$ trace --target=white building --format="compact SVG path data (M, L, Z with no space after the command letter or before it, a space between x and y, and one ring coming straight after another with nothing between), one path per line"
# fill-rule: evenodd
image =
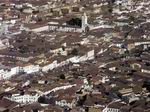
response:
M70 102L68 102L65 100L61 100L59 101L55 101L55 104L61 106L62 107L66 106L72 108L75 106L75 102L74 101Z
M85 77L84 81L84 85L82 87L86 90L91 91L93 87L93 85L90 85L87 79Z
M94 50L92 50L88 52L83 56L79 57L80 56L75 56L68 59L59 63L57 63L57 60L56 60L49 64L44 66L43 68L42 66L42 71L44 72L48 72L46 71L51 70L57 67L59 67L69 64L71 61L71 63L75 63L84 62L85 61L94 59Z
M37 102L39 97L39 95L33 95L35 96L30 95L26 95L14 94L15 95L11 95L13 96L9 99L16 102L25 104Z
M5 80L9 79L13 76L21 72L21 67L17 66L18 67L11 68L10 70L6 70L2 69L0 71L0 80Z
M121 112L119 109L111 108L106 107L102 112Z
M11 78L11 77L23 72L27 73L25 74L30 74L34 73L39 72L41 68L40 69L39 65L31 65L23 67L17 66L12 68L8 70L1 69L0 72L0 80L7 80Z
M40 66L38 65L30 65L23 67L23 71L28 74L35 73L40 71Z
M42 66L42 71L44 72L48 72L46 71L51 70L57 67L58 66L57 61L53 61L53 62L49 64L44 66L43 68Z
M7 39L3 39L5 40L0 40L0 49L4 49L8 47L9 47L9 40Z
M95 58L95 55L94 50L92 50L88 52L87 55L87 60L91 60Z
M0 80L9 79L10 75L10 73L6 70L1 69L0 72Z
M19 74L22 70L22 68L18 66L10 69L12 70L10 71L12 75Z

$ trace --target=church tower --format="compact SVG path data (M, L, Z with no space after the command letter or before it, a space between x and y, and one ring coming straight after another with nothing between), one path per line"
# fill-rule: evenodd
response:
M88 18L85 12L82 17L82 31L85 32L86 32L86 30L88 27Z
M6 22L2 22L0 26L0 37L2 35L6 35L8 32L8 24L7 26Z

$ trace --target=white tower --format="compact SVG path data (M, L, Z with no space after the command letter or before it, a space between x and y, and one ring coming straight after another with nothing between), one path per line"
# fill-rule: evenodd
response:
M85 12L82 17L82 31L85 32L86 30L87 25L88 27L88 23L87 20L88 22L88 18Z
M4 22L2 22L0 26L0 35L4 35L8 33L8 25Z

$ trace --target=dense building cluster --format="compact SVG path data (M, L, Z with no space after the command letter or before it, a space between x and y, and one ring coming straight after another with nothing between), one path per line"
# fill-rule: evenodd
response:
M150 112L150 0L0 0L0 86L0 112Z

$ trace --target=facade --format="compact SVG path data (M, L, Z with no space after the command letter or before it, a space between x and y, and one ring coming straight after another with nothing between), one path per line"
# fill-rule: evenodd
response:
M106 107L102 112L121 112L119 109L111 108Z
M39 97L38 95L33 95L35 96L29 95L25 95L15 94L13 95L12 95L11 99L10 97L11 100L16 102L25 104L37 102L37 101Z
M35 73L40 71L40 67L37 65L28 65L30 66L20 67L21 66L14 67L9 70L7 70L1 69L0 72L0 80L5 80L9 79L13 76L17 75L17 74L21 73L25 72L23 73L30 74Z
M2 69L0 71L0 80L5 80L9 79L13 76L21 72L22 71L21 67L18 66L18 67L11 68L10 70L6 70Z
M66 107L73 108L75 106L75 102L74 101L70 102L68 102L65 100L59 100L61 101L56 101L55 104L61 106L62 107Z
M23 71L28 74L30 74L34 73L39 72L41 68L40 67L39 65L31 65L23 67Z

